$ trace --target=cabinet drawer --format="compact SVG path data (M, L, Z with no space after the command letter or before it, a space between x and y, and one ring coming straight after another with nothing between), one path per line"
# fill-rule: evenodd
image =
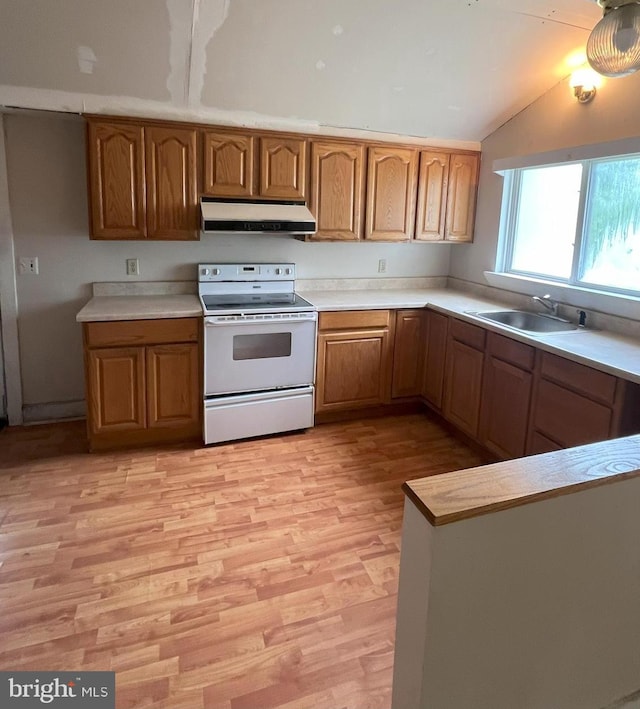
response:
M467 344L479 350L484 350L486 333L484 329L479 327L456 319L452 319L450 325L450 336L454 339Z
M323 312L319 314L319 330L333 330L378 327L389 327L390 313L388 310L362 310L360 311L341 311Z
M612 406L614 401L617 381L616 377L554 355L544 353L542 357L541 374L544 378L553 381L582 393L591 398Z
M176 319L139 320L85 323L85 340L87 347L103 347L187 342L197 342L200 318L178 318Z
M548 381L540 380L538 388L538 394L533 421L533 429L559 443L564 447L570 447L607 439L611 428L612 413L611 409Z
M529 371L533 369L535 354L535 350L533 347L494 333L489 333L488 340L488 353L496 358L520 368Z

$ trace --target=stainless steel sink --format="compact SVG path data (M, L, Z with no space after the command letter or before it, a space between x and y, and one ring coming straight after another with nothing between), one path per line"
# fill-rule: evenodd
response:
M492 321L512 328L528 332L546 333L575 331L579 328L569 321L552 316L524 311L509 310L507 311L498 311L478 312L472 313L477 317Z

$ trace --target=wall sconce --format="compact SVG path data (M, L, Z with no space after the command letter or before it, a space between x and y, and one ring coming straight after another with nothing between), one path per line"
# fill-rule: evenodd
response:
M598 81L594 76L594 71L585 67L577 70L572 73L570 80L570 86L573 90L574 95L579 102L584 104L590 102L596 95Z

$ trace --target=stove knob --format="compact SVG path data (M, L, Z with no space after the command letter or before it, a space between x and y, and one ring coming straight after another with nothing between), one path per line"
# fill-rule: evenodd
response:
M202 268L204 269L201 269L201 275L206 276L210 274L210 269L206 268Z
M212 270L212 274L215 276L220 275L221 271L219 268L215 268L213 269Z
M291 275L292 273L292 269L290 268L286 268L285 270L285 274L287 275Z
M275 274L278 275L282 275L283 271L283 269L281 268L276 268L275 270Z

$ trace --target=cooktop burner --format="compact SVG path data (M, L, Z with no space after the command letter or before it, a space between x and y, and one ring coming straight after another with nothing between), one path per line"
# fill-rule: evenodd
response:
M266 313L311 312L315 310L314 306L295 292L295 264L286 263L250 264L200 264L198 268L198 291L205 316L252 313Z
M313 309L313 305L295 293L276 293L226 294L202 295L201 298L206 311L224 311L241 309L245 311L262 310L266 308L282 311L294 309Z

